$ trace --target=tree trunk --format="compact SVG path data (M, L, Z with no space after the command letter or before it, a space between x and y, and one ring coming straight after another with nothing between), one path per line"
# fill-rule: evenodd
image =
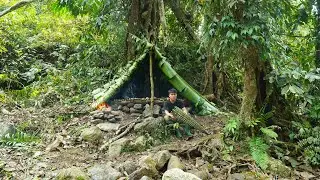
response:
M241 107L240 112L240 117L244 120L251 120L254 116L254 112L256 99L258 91L257 85L256 76L257 65L259 61L258 49L256 47L252 46L247 48L244 52L244 62L244 81L243 98Z
M316 35L316 48L315 46L316 51L315 56L316 56L315 60L315 64L317 68L320 68L320 0L317 0L316 5L317 9L316 20L316 29L315 27Z
M136 55L135 52L135 40L130 36L134 35L140 38L145 38L150 42L154 44L157 42L159 30L160 22L160 5L159 0L132 0L131 8L130 11L128 19L127 38L126 44L127 54L127 59L129 60L134 59Z
M207 61L205 65L205 84L203 92L203 94L213 94L213 56L211 52L211 48L208 50Z
M135 55L134 38L133 40L132 35L140 36L139 33L141 30L140 10L140 9L140 0L132 0L131 7L129 14L128 21L127 35L126 40L126 41L127 61L134 59Z

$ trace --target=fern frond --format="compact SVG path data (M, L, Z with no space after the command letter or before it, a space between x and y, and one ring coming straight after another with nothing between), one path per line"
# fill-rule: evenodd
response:
M249 144L250 146L250 151L253 158L260 168L264 170L268 167L269 160L269 156L267 153L268 148L269 148L267 144L263 141L263 139L255 137L256 138L252 138Z

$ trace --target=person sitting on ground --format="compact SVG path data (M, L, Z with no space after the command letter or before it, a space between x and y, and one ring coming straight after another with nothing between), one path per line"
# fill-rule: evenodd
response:
M173 88L168 91L169 96L167 101L164 102L164 107L163 107L165 115L164 118L166 120L167 124L172 124L177 123L177 121L176 117L172 114L172 110L173 110L175 106L181 108L187 115L188 113L188 112L183 103L183 102L177 99L177 93L176 89ZM192 136L191 132L190 131L190 126L185 124L179 124L179 125L184 127L183 129L187 136ZM182 137L180 132L179 128L176 128L176 133L177 137Z

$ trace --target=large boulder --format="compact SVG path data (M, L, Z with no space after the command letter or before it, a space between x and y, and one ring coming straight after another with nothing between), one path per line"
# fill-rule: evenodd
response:
M162 179L163 180L201 180L200 178L193 174L185 172L182 170L178 168L174 168L169 170L168 170L163 174Z
M73 167L69 168L60 170L56 177L57 180L68 180L66 179L75 180L79 179L83 180L87 180L91 179L87 176L87 174L83 172L80 168L76 167Z
M154 118L152 117L147 117L149 118L145 118L142 122L135 125L134 128L135 131L144 131L151 132L164 122L164 121L163 117Z
M160 113L161 107L158 105L154 105L153 109L152 111L149 104L147 104L146 103L145 108L143 112L143 116L146 117L152 117L154 114L156 117L160 115Z
M116 167L120 172L130 174L134 172L138 167L138 164L137 164L133 161L128 160L120 164Z
M125 145L126 146L129 142L129 139L126 138L122 138L120 139L116 141L115 141L109 145L109 148L108 153L109 157L116 157L120 155L121 153L121 151Z
M91 177L92 180L116 180L122 176L122 174L120 172L113 168L108 164L105 164L101 165L96 165L88 169L88 172Z
M154 161L155 159L156 164L156 168L159 170L163 168L164 166L168 161L171 157L171 155L169 151L167 150L162 150L164 151L160 151L156 153L153 157Z
M177 168L182 169L186 168L185 167L180 160L179 157L175 156L172 155L169 160L167 170L168 168L168 170Z
M272 158L270 158L269 161L269 166L267 170L268 170L274 174L276 174L282 177L290 177L292 172L291 168L290 168L283 163L282 161Z
M11 124L6 123L4 122L0 122L0 137L2 137L8 134L13 134L15 133L15 129L13 125Z
M120 125L121 124L113 123L105 122L107 123L101 123L96 126L103 131L109 132L110 131L115 131L119 129Z
M147 138L144 136L139 136L131 145L134 149L138 151L142 151L146 149L147 142Z
M156 162L149 156L144 156L140 158L139 164L140 168L135 171L128 176L128 179L140 179L144 176L153 177L151 178L158 176L158 172L156 168Z
M90 142L99 142L103 135L102 136L102 132L98 127L92 126L94 127L87 128L83 130L80 136L81 136L83 140Z
M188 171L188 172L195 175L201 179L203 180L207 180L212 179L208 176L210 175L208 171L206 170L200 170L202 171L198 170L192 170Z

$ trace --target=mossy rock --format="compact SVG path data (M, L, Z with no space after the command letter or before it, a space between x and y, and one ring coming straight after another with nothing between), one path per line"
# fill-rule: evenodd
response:
M272 174L279 175L281 177L291 177L292 172L291 168L285 165L282 161L272 158L270 158L269 163L268 169L266 169L272 173Z
M56 179L59 180L87 180L91 179L87 176L87 174L83 172L80 168L76 167L73 167L65 169L60 170L60 171L57 176Z

